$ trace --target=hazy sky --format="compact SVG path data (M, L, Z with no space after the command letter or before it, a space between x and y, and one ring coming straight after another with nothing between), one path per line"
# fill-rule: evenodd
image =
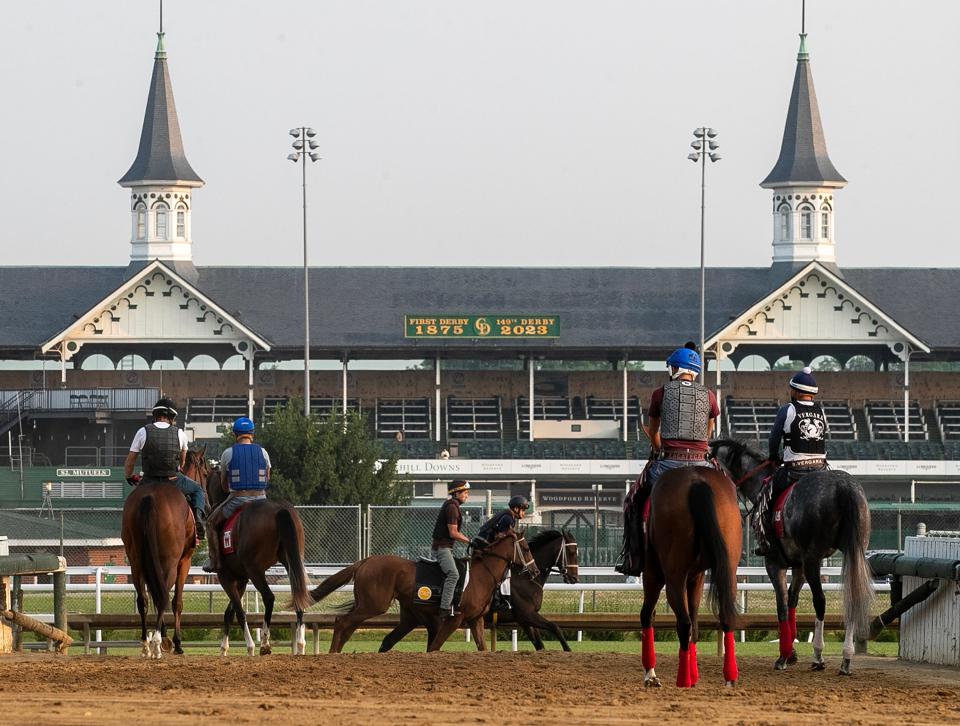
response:
M795 65L801 0L471 0L332 0L310 1L166 0L166 45L187 157L207 185L194 193L193 240L197 264L300 264L300 171L288 160L291 125L316 127L324 159L308 169L311 263L321 265L696 265L699 252L699 172L686 158L693 128L704 123L720 130L722 161L708 169L708 265L768 265L771 257L770 193L757 187L777 158ZM135 157L152 66L157 20L156 0L62 1L4 3L4 51L0 56L0 193L3 264L126 264L129 256L128 192L115 185ZM960 62L956 42L960 5L957 1L809 0L807 14L808 45L830 156L850 185L836 195L838 256L841 266L960 266L956 207Z

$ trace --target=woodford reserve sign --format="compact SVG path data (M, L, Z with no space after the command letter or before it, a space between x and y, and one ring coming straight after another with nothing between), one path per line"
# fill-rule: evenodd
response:
M405 315L405 338L430 339L506 339L529 338L539 339L558 338L560 334L559 317L547 315L437 315L431 316Z

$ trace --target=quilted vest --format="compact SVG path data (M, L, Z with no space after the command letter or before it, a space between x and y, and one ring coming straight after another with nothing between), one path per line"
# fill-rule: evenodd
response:
M153 477L168 478L176 475L179 467L181 446L177 427L171 425L165 428L161 428L152 423L145 426L146 440L141 451L141 458L145 477Z
M265 490L267 486L267 466L262 447L254 443L247 444L234 444L231 448L231 455L228 467L229 480L229 487L231 491L248 490Z
M707 430L710 413L710 402L708 388L694 381L676 380L664 385L660 419L660 434L663 439L706 442L708 438Z

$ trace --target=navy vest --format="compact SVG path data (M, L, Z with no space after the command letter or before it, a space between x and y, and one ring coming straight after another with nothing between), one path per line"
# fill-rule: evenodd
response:
M826 452L826 440L827 426L826 419L821 406L818 402L814 402L810 405L791 404L796 412L795 417L785 435L785 443L794 454L804 455L823 456Z
M179 467L181 449L178 428L172 425L165 428L161 428L152 423L145 426L146 440L141 451L143 470L146 477L168 478L176 475Z
M247 444L234 444L231 448L231 456L228 467L228 478L230 491L244 490L265 490L267 486L267 463L260 445L253 443Z

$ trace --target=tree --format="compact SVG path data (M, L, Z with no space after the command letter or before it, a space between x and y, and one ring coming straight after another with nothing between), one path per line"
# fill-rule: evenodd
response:
M404 504L409 497L409 485L397 478L396 470L397 456L385 456L377 441L369 437L365 416L355 412L348 412L346 419L334 412L327 418L311 415L308 423L304 419L301 402L295 400L286 406L276 409L269 423L258 429L257 440L268 452L272 464L270 489L272 494L296 504L320 504L333 505Z

